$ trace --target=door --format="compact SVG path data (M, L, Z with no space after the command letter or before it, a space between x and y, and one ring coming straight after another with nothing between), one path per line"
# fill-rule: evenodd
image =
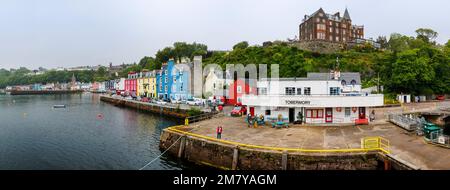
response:
M250 112L251 116L254 116L254 107L250 107Z
M325 111L325 122L328 123L332 123L333 121L333 115L332 108L326 108Z
M359 119L365 119L366 118L365 107L359 107Z
M403 103L407 103L407 96L403 96L403 100L404 98Z
M295 121L295 109L293 108L289 108L289 122L292 123Z

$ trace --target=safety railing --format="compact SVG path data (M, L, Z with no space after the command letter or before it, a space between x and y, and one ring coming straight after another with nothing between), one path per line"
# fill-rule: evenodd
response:
M361 148L334 149L314 149L294 148L280 147L276 147L257 145L242 143L220 139L189 132L177 129L177 128L183 126L175 126L173 127L169 127L168 130L174 132L206 140L242 147L249 148L266 150L279 151L295 152L314 153L364 153L372 151L377 151L382 152L386 154L390 154L389 144L388 140L381 137L368 137L361 139Z
M198 122L203 120L210 119L214 117L219 117L224 115L223 112L219 112L215 111L213 112L209 112L202 114L194 116L189 116L185 118L185 126L189 125L191 123Z

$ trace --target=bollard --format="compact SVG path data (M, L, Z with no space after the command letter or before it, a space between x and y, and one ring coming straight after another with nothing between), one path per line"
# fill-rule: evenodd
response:
M185 126L188 126L189 124L189 119L187 118L185 118Z
M282 156L282 170L287 170L287 155L288 157L287 151L283 151Z
M178 158L182 158L184 152L186 141L186 135L183 135L181 138L180 146L179 149L178 154Z
M234 170L236 170L238 162L239 146L235 146L233 154L233 158L232 165L231 169Z
M390 170L391 168L389 159L385 159L384 162L384 170Z

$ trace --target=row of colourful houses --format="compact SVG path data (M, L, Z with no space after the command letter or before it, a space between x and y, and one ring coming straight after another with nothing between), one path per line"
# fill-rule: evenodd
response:
M106 91L114 92L123 95L137 97L146 97L154 99L158 99L167 101L174 100L186 100L194 98L193 93L193 85L194 78L191 73L194 63L185 59L177 63L171 58L167 63L163 63L161 69L158 70L137 72L129 72L127 78L122 78L113 80L105 81L105 87ZM210 98L219 99L224 103L233 105L241 102L241 95L248 94L256 93L256 89L251 89L248 84L240 80L231 80L227 73L223 77L222 72L218 72L214 70L210 70L206 76L202 77L202 87L204 98ZM201 57L194 57L194 62L197 60L201 63ZM195 97L199 98L203 97Z

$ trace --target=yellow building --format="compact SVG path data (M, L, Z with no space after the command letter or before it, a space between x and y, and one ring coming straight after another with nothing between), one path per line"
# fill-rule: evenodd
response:
M153 71L144 71L140 73L139 73L137 81L137 89L136 93L138 96L145 97L149 97L154 98L157 96L156 89L156 83L155 72Z
M148 94L149 94L148 97L155 98L157 97L157 91L156 87L157 89L156 75L156 71L151 71L150 73L149 71L148 84L146 87Z

